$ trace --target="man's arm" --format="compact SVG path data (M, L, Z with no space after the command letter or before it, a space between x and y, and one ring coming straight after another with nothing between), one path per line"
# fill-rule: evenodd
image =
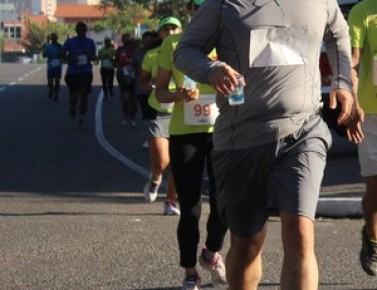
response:
M217 36L220 32L219 30L221 3L221 1L215 0L206 0L196 12L183 35L174 54L173 62L177 68L196 81L205 84L209 84L208 76L211 69L215 63L219 62L215 60L211 60L208 56L214 48L217 40Z
M189 89L177 87L175 91L170 91L169 86L172 75L171 71L165 69L160 66L159 65L156 80L156 99L161 103L167 103L183 101L188 101L193 100L198 98L198 89Z
M335 0L330 0L328 8L328 26L324 36L324 42L333 74L333 78L329 98L329 105L330 109L336 109L339 103L341 106L341 111L336 122L340 125L345 125L352 119L354 100L351 76L351 56L350 39L348 31L348 26Z
M359 65L361 57L362 51L361 49L356 47L352 47L352 64L351 77L353 85L353 93L355 97L353 112L353 117L350 122L348 122L346 130L348 140L355 143L359 143L363 140L364 136L361 127L361 123L364 122L364 113L358 102L357 91L358 93L358 79Z

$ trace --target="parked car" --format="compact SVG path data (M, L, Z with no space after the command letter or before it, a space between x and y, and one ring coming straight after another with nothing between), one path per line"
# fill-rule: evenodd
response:
M320 57L319 65L320 65L321 76L322 88L321 87L322 95L322 100L324 104L323 116L328 125L332 129L340 136L345 137L346 135L345 130L345 126L338 126L336 123L337 118L341 109L339 106L336 110L328 110L329 102L329 97L330 87L333 75L331 69L327 55L325 50L323 46L323 48ZM355 4L359 2L358 0L338 0L339 6L346 20L351 9Z

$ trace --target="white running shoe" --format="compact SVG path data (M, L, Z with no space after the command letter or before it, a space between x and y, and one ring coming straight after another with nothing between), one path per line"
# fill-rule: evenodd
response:
M175 202L168 200L164 202L164 215L173 216L179 216L181 214L179 209L177 207Z
M222 258L221 254L217 252L212 260L213 261L208 261L205 256L205 252L206 250L207 249L203 248L199 256L199 264L206 270L210 272L212 281L215 286L223 286L227 285L226 280L226 274L225 265Z
M183 282L183 285L182 290L200 290L201 282L201 280L199 276L197 275L190 275L186 276Z
M143 191L144 193L145 199L150 202L154 202L156 200L158 193L158 191L160 184L156 182L152 181L148 181L148 182L145 186Z

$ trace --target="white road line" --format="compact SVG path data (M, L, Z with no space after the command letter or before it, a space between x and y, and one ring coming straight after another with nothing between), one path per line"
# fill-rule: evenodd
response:
M319 201L324 201L329 202L327 201L341 202L345 202L343 201L350 202L359 202L363 199L360 197L321 197L320 196Z
M17 83L22 81L27 77L30 75L31 75L39 71L42 67L40 66L35 69L29 72L24 74L23 76L18 78L17 81L14 81L8 84L8 87L16 85ZM0 87L0 92L4 91L7 88L5 87Z
M127 158L118 151L108 142L104 136L103 131L102 116L103 94L103 90L98 97L97 104L95 112L95 126L96 136L99 142L107 152L108 152L114 157L131 169L145 177L149 179L149 171Z

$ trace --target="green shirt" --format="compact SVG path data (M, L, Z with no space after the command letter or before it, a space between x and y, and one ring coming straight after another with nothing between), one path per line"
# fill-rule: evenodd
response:
M115 48L112 46L110 47L102 47L98 52L98 57L100 61L101 68L113 69L114 67Z
M143 58L141 68L145 71L151 74L152 81L153 80L155 80L157 75L157 70L158 66L157 59L158 53L160 46L155 48L147 51ZM160 112L167 112L171 113L173 110L173 106L169 106L168 104L163 104L159 103L156 97L155 89L153 89L150 94L148 99L148 103L151 107ZM175 90L175 86L174 82L171 82L169 86L169 90Z
M373 57L377 55L377 1L373 0L363 0L363 1L355 5L350 12L348 16L348 21L352 47L363 49L362 50L360 65L359 80L358 89L358 96L359 102L365 113L373 114L377 114L377 85L373 83Z
M178 87L182 86L184 78L184 74L176 68L173 62L173 54L180 39L182 35L182 33L179 34L171 35L166 38L161 45L158 57L158 65L164 69L172 72L172 76L174 81ZM174 109L172 115L169 131L170 135L181 135L193 133L213 133L213 125L186 125L184 121L184 103L181 101L175 103ZM203 84L198 83L197 86L201 94L216 94L215 90L211 86Z

